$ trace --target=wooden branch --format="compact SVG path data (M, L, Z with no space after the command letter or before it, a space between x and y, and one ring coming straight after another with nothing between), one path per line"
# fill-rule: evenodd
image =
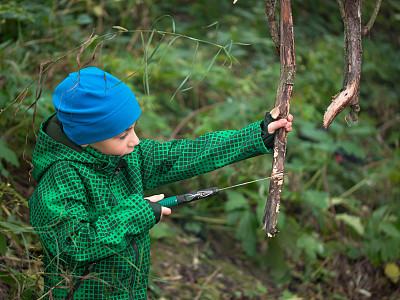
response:
M270 26L270 30L271 36L276 48L279 57L280 55L280 40L279 27L277 22L276 13L276 0L265 0L265 10L267 17L268 22Z
M343 80L343 84L342 91L333 99L324 116L324 127L326 128L331 124L335 117L347 107L351 107L351 113L345 118L349 122L355 122L358 117L358 112L360 108L358 104L358 94L361 74L362 54L362 49L361 10L362 3L361 0L345 0L344 4L345 20L344 24L345 28L345 56Z
M346 19L345 16L345 12L344 5L342 0L336 0L337 4L338 4L339 10L343 23L345 24L346 21L344 20Z
M362 37L363 37L368 34L368 33L371 29L375 21L381 6L382 0L377 0L376 3L374 10L371 16L369 21L368 21L366 26L363 27L362 33Z
M287 118L289 114L290 102L296 69L294 42L293 24L290 0L280 0L280 52L281 70L275 103L275 107L272 114L278 118ZM277 222L277 218L279 213L281 194L283 184L284 162L286 150L286 137L287 133L284 128L280 128L275 132L274 147L274 152L272 168L272 176L281 175L273 178L270 182L269 192L263 218L263 229L266 230L269 237L273 237L278 232L275 228Z
M347 107L350 106L351 101L353 100L358 93L359 83L359 79L346 87L344 91L340 92L333 100L331 104L328 108L324 116L324 125L326 129L332 122L335 117Z

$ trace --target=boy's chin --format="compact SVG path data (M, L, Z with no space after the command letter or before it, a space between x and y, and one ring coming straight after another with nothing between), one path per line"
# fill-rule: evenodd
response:
M122 157L133 152L134 149L131 150L126 152L120 155Z

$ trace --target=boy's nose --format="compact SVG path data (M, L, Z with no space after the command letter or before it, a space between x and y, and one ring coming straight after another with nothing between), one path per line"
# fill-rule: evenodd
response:
M133 147L139 144L140 142L140 141L137 135L135 134L137 133L134 133L128 145L131 147Z

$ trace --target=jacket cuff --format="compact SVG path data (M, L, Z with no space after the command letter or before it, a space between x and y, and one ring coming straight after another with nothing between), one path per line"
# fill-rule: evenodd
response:
M272 149L274 145L274 142L275 132L272 134L271 135L268 131L268 126L271 122L275 121L274 120L268 111L265 115L264 119L260 124L262 133L261 131L261 133L262 139L266 148L268 149Z
M155 217L156 222L157 224L160 220L161 216L161 209L162 211L161 205L156 202L153 202L147 199L145 199L148 203Z

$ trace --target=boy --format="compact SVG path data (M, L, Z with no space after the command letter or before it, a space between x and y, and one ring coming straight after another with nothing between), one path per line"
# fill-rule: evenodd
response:
M97 68L89 67L69 75L54 91L53 101L56 112L41 125L33 159L33 177L39 183L29 202L31 223L35 228L43 245L45 270L45 294L47 298L62 299L145 299L146 294L149 266L150 240L148 231L165 215L169 215L171 210L158 204L164 195L156 195L143 200L143 191L168 183L178 181L214 170L235 162L268 152L272 145L275 129L283 127L290 131L292 118L272 122L268 113L263 122L254 123L241 130L209 133L195 140L175 140L164 143L148 140L139 140L135 132L135 126L141 112L138 102L128 86L113 76Z

